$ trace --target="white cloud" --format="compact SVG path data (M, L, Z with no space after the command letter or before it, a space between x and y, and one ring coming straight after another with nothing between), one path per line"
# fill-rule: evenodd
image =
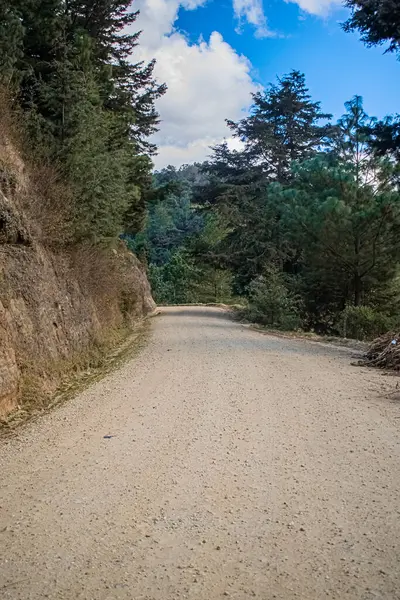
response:
M309 13L322 16L327 14L333 6L339 6L342 4L341 0L286 0L284 1L298 4L300 8Z
M155 47L159 47L162 36L170 34L173 30L173 27L178 15L178 11L181 6L187 10L193 10L205 4L208 0L137 0L134 6L135 10L139 10L140 14L137 23L143 30L140 40L140 44L148 48Z
M154 160L156 169L160 169L169 164L177 166L192 162L201 162L208 158L211 154L211 148L215 145L221 142L221 137L205 137L193 141L182 146L170 145L164 145L160 147L158 156ZM235 138L227 137L226 140L230 149L235 150L243 149L244 145L240 141Z
M267 37L273 35L269 30L267 26L267 20L263 8L263 4L262 0L233 0L233 6L235 15L239 21L239 30L240 28L240 23L244 20L256 28L256 37Z
M159 148L159 154L155 157L154 161L156 169L162 168L164 166L170 164L178 166L184 164L192 162L201 162L211 154L210 147L211 147L221 141L220 138L205 137L187 143L182 146L172 145L164 145Z
M241 56L227 43L223 39L220 33L213 32L208 41L200 40L195 44L191 44L183 33L176 30L174 26L180 6L186 9L194 9L204 4L207 0L138 0L137 5L141 12L137 25L143 30L138 49L134 56L135 60L156 58L155 75L159 82L167 82L168 92L157 102L161 120L160 130L155 137L155 141L159 147L159 155L155 160L157 168L170 164L178 165L206 158L210 153L209 146L219 142L229 133L225 123L226 118L236 120L240 118L251 102L251 92L255 90L256 86L251 77L251 65L247 58Z

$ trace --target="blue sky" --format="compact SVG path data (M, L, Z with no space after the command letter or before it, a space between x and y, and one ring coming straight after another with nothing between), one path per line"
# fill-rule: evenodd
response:
M215 29L221 32L225 40L240 53L248 56L254 68L254 78L264 85L295 68L304 72L313 97L323 102L324 109L338 116L343 112L343 102L356 94L363 95L367 110L379 117L392 112L400 111L400 63L393 55L383 54L385 48L368 48L361 43L357 34L345 34L339 24L347 19L348 11L340 7L324 17L302 13L297 5L275 0L264 2L270 28L277 37L255 38L253 26L246 24L242 25L240 34L235 31L237 26L232 10L231 2L226 0L214 0L194 11L181 10L175 26L185 32L194 44L202 34L206 40Z
M324 111L333 113L336 118L342 115L344 102L356 94L363 96L366 111L379 118L389 113L400 112L400 62L392 55L384 54L384 48L367 48L360 42L357 34L345 34L340 26L349 13L335 0L185 0L136 0L142 13L139 24L143 29L143 58L148 59L155 56L157 60L156 75L168 84L170 90L160 103L159 110L163 119L157 141L161 147L157 167L169 163L177 164L203 159L208 153L208 146L229 134L224 125L224 118L238 119L248 110L252 91L295 69L304 72L313 100L321 100Z

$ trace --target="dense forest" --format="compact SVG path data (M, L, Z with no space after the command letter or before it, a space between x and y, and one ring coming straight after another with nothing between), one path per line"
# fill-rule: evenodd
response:
M154 63L134 62L135 49L139 40L139 33L131 34L138 12L131 12L131 0L0 0L0 81L9 102L18 107L19 134L23 136L27 149L26 153L38 174L44 204L49 201L50 216L61 212L65 225L62 234L59 228L51 242L62 243L86 242L95 244L112 242L123 232L137 233L143 225L146 197L151 187L152 155L157 150L148 138L158 127L158 118L154 102L167 90L164 84L159 85L153 78ZM44 191L43 184L50 188Z
M161 201L150 203L144 231L132 240L132 246L147 262L154 292L158 301L164 303L201 302L230 302L243 304L242 316L275 328L313 330L317 332L366 339L398 326L400 318L398 307L400 291L400 202L399 187L400 165L400 115L390 116L380 121L364 112L362 97L356 96L344 102L344 114L336 123L309 94L304 74L294 70L254 96L251 114L238 122L226 121L231 134L241 142L241 150L231 150L225 142L211 149L209 159L202 164L186 165L178 169L171 166L154 175L155 186L166 185L167 194ZM386 44L388 52L400 53L399 28L400 16L397 4L389 0L350 0L346 3L352 10L352 16L343 26L346 31L360 30L364 42L370 45Z
M396 326L399 293L400 225L399 165L396 147L383 148L390 127L396 133L397 121L390 119L380 122L364 113L362 98L357 96L346 102L344 115L335 123L308 94L304 74L294 71L255 96L251 114L237 123L227 122L231 132L242 141L242 150L231 151L226 143L213 148L210 160L200 165L185 166L177 170L171 166L154 175L156 185L173 186L163 200L150 204L145 231L134 238L134 248L148 263L155 294L160 302L229 302L239 298L247 304L246 317L274 327L313 329L320 332L368 338Z
M392 115L380 121L365 112L361 96L346 100L343 116L336 122L309 93L305 75L295 70L255 94L250 114L238 122L227 121L227 132L240 142L240 149L231 150L226 141L211 149L207 162L152 172L152 157L157 150L150 138L160 125L155 101L166 92L166 86L153 80L154 61L147 64L133 61L140 34L129 34L137 17L128 0L0 0L0 72L3 101L14 104L19 130L37 174L42 203L54 226L45 230L47 244L87 244L109 246L121 239L146 264L156 300L160 303L225 302L243 305L242 316L275 328L300 329L367 339L395 327L400 321L398 302L400 291L400 115ZM400 54L400 15L397 0L346 0L352 15L343 26L346 31L358 31L367 45L384 45L388 52Z

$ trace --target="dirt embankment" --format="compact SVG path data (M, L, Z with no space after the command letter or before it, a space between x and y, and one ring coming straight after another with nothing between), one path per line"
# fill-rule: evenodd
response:
M14 409L26 397L35 402L51 393L58 385L65 365L73 366L74 360L88 352L95 346L114 343L127 333L133 323L154 309L154 303L144 269L135 256L128 252L122 243L117 248L104 250L81 246L61 246L54 243L55 232L43 231L51 225L52 213L38 201L30 173L12 143L3 138L0 142L0 418Z

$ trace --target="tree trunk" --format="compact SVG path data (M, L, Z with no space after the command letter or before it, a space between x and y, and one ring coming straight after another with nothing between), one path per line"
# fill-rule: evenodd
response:
M356 266L354 276L354 305L358 307L361 303L362 281L359 272L360 247L360 240L358 235L356 235L354 244L355 254L355 264Z
M360 306L361 302L362 290L362 280L359 274L357 272L354 276L354 305L356 306Z

